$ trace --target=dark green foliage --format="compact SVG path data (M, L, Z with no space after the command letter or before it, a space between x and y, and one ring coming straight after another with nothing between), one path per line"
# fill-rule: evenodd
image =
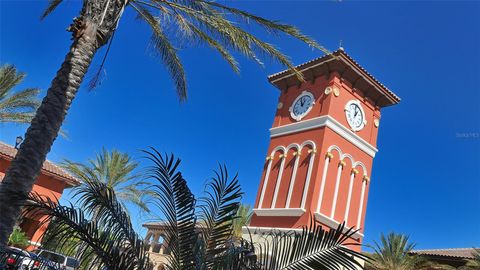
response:
M113 190L101 182L89 181L76 190L76 194L79 198L79 208L72 206L63 206L54 201L34 193L30 194L26 206L26 214L34 216L39 215L45 215L49 217L43 222L48 222L54 219L55 226L50 226L44 242L54 241L59 245L57 249L63 249L71 240L80 242L79 246L70 246L76 249L75 253L81 262L89 260L89 269L106 268L110 270L123 269L139 270L149 269L150 262L144 244L132 227L129 216L118 201ZM87 218L95 215L96 219Z
M20 248L25 248L29 246L29 239L22 230L18 227L16 227L13 231L8 240L8 244L11 246L17 247Z
M30 123L34 115L35 110L37 109L40 103L37 97L40 90L36 88L29 88L15 92L13 92L13 88L22 82L26 74L17 71L13 65L4 65L0 67L0 124L8 122L19 123Z
M283 34L296 38L311 47L329 54L329 51L307 36L301 33L296 27L260 17L242 10L230 7L214 1L194 0L131 0L126 2L121 11L115 11L120 15L112 17L113 22L103 22L112 25L117 24L123 12L123 8L130 7L137 12L138 18L151 27L152 35L150 47L159 58L167 69L173 79L178 95L182 101L187 95L187 88L186 77L182 62L178 55L179 48L188 45L207 45L219 53L229 64L236 73L240 71L238 63L234 56L235 52L263 65L262 58L276 61L290 68L300 79L303 75L295 69L289 58L274 46L258 38L246 30L252 23L269 33L276 36ZM50 0L42 18L47 17L63 0ZM116 31L116 26L109 30Z
M347 248L346 240L354 234L353 230L346 230L342 224L337 230L326 231L314 222L300 231L282 232L273 232L264 236L264 241L257 243L235 237L234 230L239 211L242 194L237 177L229 175L225 166L220 166L206 185L205 195L197 200L189 189L186 181L178 170L180 161L172 155L163 155L152 149L145 152L148 159L152 164L148 169L148 176L152 182L150 189L154 205L163 213L164 240L170 252L166 268L174 270L206 269L223 270L332 269L358 269L359 264L352 258L365 259L365 256ZM129 216L118 201L113 189L97 179L93 179L76 189L79 207L58 205L53 201L32 193L26 207L26 213L30 215L49 215L48 221L54 219L54 226L50 226L45 237L45 242L56 244L52 247L57 250L73 249L86 269L103 269L142 270L151 268L146 250L147 245L139 238L133 229Z

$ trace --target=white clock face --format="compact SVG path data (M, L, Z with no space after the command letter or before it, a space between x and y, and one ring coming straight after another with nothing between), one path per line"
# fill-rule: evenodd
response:
M360 104L361 103L357 100L353 100L346 103L345 110L346 118L348 123L352 129L352 130L357 131L361 130L366 125L366 121L364 111Z
M307 91L303 91L294 101L291 106L289 110L292 118L298 121L300 121L303 117L307 115L312 108L314 104L315 103L313 94Z

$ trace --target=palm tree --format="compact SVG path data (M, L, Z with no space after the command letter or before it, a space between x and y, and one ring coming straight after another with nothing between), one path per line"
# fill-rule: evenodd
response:
M95 159L90 159L86 164L76 163L66 159L61 166L83 182L92 181L96 181L104 183L106 186L114 190L121 203L132 203L139 207L143 210L148 211L146 204L142 200L144 193L140 188L147 183L143 181L138 181L140 175L134 172L138 165L138 163L133 160L129 154L115 150L109 151L104 148L100 153L96 154Z
M25 135L25 139L6 173L0 188L0 212L4 214L0 222L0 247L4 245L21 211L19 206L23 202L11 203L12 197L23 198L31 191L33 184L52 145L57 136L69 108L97 51L107 44L111 45L114 34L125 10L130 9L152 29L152 47L174 80L180 100L186 100L187 94L186 77L174 41L185 44L184 40L194 44L203 43L218 51L235 71L239 71L238 64L231 52L237 52L261 64L261 57L269 57L292 69L299 78L302 74L293 67L288 58L272 45L263 41L245 30L244 26L252 21L271 34L285 34L298 39L313 47L326 51L314 41L292 26L268 20L243 11L208 0L83 0L79 16L75 18L68 29L72 34L72 44L45 97ZM42 17L47 17L63 0L49 0L49 4ZM24 196L12 196L15 192Z
M40 101L36 98L39 93L39 88L29 88L18 91L14 93L12 89L23 81L26 73L18 72L17 69L12 65L7 64L0 67L0 123L30 123L36 110L40 104Z
M324 231L319 225L313 224L301 232L281 233L273 233L267 236L269 241L262 243L253 243L243 239L238 245L231 241L235 218L232 214L238 212L242 193L236 175L231 177L223 165L208 183L205 195L197 200L188 187L186 181L178 170L180 161L173 156L161 155L154 149L146 154L153 165L149 167L149 175L155 183L152 187L155 203L165 218L165 242L169 245L170 254L166 268L175 270L192 269L244 270L311 269L358 269L359 265L353 257L364 258L366 257L347 248L345 241L356 232L349 230L343 235L343 224L336 230ZM84 243L82 251L78 253L80 261L88 260L96 269L127 270L152 269L146 250L147 246L134 231L127 213L118 201L114 190L101 181L88 181L76 190L80 203L80 207L64 206L33 193L26 202L25 209L27 214L48 216L45 223L55 217L57 226L51 227L45 237L45 241L53 240L60 245L66 239L73 237ZM101 213L96 220L87 219L94 213Z
M415 244L410 242L408 236L391 232L386 236L382 234L380 237L380 244L376 242L374 246L373 245L374 252L371 256L371 261L369 262L369 266L376 270L413 270L415 269L424 262L421 258L415 255L408 254L415 248Z
M473 259L471 259L466 263L467 264L459 269L463 270L472 270L476 269L476 270L480 269L480 248L475 248L472 254L473 255Z
M235 239L241 239L242 237L242 227L249 225L253 213L250 205L242 204L241 204L238 209L237 214L236 212L236 217L233 224L233 235Z

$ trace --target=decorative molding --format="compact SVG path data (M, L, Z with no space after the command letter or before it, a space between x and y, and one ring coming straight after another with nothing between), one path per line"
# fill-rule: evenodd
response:
M324 93L326 95L327 95L331 94L333 90L332 87L329 86L325 88Z
M281 232L285 233L292 232L302 232L302 229L300 228L285 228L265 227L259 227L247 226L243 226L242 229L242 233L245 234L250 234L248 233L255 234L267 234L272 232L273 231Z
M340 224L340 223L318 212L316 212L315 215L315 219L321 223L331 228L337 229ZM352 235L352 238L358 240L359 240L364 237L364 235L358 231L356 233ZM343 232L344 233L348 231L349 229L348 227L344 227Z
M313 148L308 151L312 151L311 152L307 173L304 189L302 196L301 207L304 208L306 203L307 195L310 183L312 173L314 164L316 149L316 144L312 141L305 141L302 145L302 147L309 145Z
M330 159L328 155L327 157L326 155L324 168L320 185L319 198L317 204L317 212L320 212L322 202L323 198L326 180L326 178L330 161ZM328 153L330 153L329 151Z
M256 208L258 209L253 209L253 212L258 216L286 216L297 217L303 215L306 211L305 209L301 208L276 208L264 209L260 209Z
M263 182L262 191L260 195L260 197L258 207L260 208L262 207L265 193L268 183L270 173L272 164L272 159L270 159L268 164L264 180Z
M275 208L275 206L278 196L278 194L280 187L283 175L286 159L287 158L281 158L281 163L278 174L275 184L275 188L273 197L271 205L271 208ZM287 152L285 152L284 156L286 157Z
M358 170L352 169L352 174L351 172L349 187L348 191L348 195L346 204L345 215L344 220L346 225L348 226L348 219L350 212L350 207L352 195L354 180L355 180L355 176L358 174Z
M362 138L330 116L326 115L294 123L293 123L273 128L270 129L270 135L272 138L314 129L324 127L326 126L345 139L373 158L378 150Z
M340 94L340 89L337 87L333 87L333 92L335 97L338 97Z
M363 182L362 185L361 195L359 208L357 220L357 228L359 228L361 224L363 212L364 201L365 197L366 187L366 182Z
M339 189L341 181L342 170L343 168L342 166L338 166L337 174L336 179L334 194L332 207L330 217L332 219L334 218L336 210L336 206L338 197Z
M286 204L286 208L289 208L290 206L292 196L295 183L296 176L300 159L301 153L301 149L300 149L297 154L295 160L294 166L291 177L290 184L287 196Z

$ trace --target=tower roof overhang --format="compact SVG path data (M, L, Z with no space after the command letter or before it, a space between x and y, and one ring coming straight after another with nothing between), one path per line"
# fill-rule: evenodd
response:
M354 89L358 90L375 103L376 106L383 107L398 104L401 99L385 86L377 80L361 66L341 48L333 53L320 57L294 67L302 73L306 81L313 80L317 77L330 74L336 72L340 75L341 79L348 81ZM269 82L281 90L285 90L292 86L301 84L303 82L289 69L276 73L268 77Z

